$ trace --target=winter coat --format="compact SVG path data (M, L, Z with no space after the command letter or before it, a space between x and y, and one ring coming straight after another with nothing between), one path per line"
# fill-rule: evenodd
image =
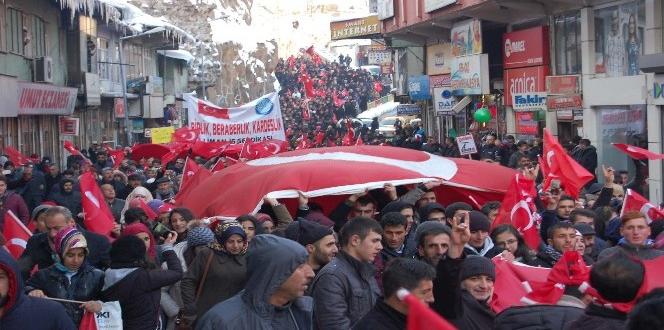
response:
M494 330L510 330L514 329L529 330L547 329L556 330L562 330L569 324L584 314L584 310L581 308L565 306L549 305L531 305L527 306L516 306L506 309L496 316L494 323Z
M168 317L167 324L166 330L171 330L175 329L175 320L180 310L184 307L181 296L181 281L179 281L170 286L165 286L161 288L161 293L160 306L163 312ZM174 245L174 250L179 260L184 274L186 273L188 268L184 255L188 248L187 240ZM162 269L166 270L169 266L165 263L162 263Z
M82 211L81 200L81 195L79 191L74 189L69 193L65 192L63 187L63 183L61 182L59 191L53 192L49 195L47 199L54 202L59 205L65 207L70 210L73 216L76 217Z
M313 302L311 297L299 297L285 306L275 307L269 303L269 299L275 292L298 267L306 262L307 258L306 250L298 243L273 235L265 234L256 236L252 241L249 248L247 270L247 287L231 298L214 306L199 320L196 326L196 330L222 330L233 329L272 330L311 329L312 325Z
M378 299L381 291L374 276L374 267L369 263L363 263L341 250L332 260L319 271L312 284L312 294L315 303L314 307L316 328L325 330L332 329L348 329L352 327L365 315L371 310Z
M161 287L171 285L183 278L181 264L171 246L163 250L162 257L168 265L168 270L150 270L143 268L119 268L106 270L103 289L100 296L103 301L119 301L122 311L123 329L139 329L152 330L157 329L159 322L159 311L161 291Z
M35 290L41 290L48 297L80 301L85 301L98 300L103 285L104 277L104 272L86 264L83 264L77 273L72 277L71 282L63 272L54 265L46 269L43 269L34 274L26 283L26 293ZM84 310L80 308L80 304L68 303L62 302L69 316L76 325L80 324Z
M20 194L23 199L28 207L29 210L32 210L43 202L46 195L46 182L43 174L40 174L35 170L32 177L27 181L20 179L16 182L12 184L8 184L10 189L14 189L16 193Z
M51 248L48 241L47 233L40 233L30 237L27 243L26 248L18 261L22 273L25 278L29 277L29 273L36 264L40 270L49 267L54 264L54 258L58 258L56 254ZM108 239L104 236L90 232L78 227L78 229L86 239L89 251L85 262L99 269L106 269L110 263L109 253L110 245Z
M598 165L597 160L597 152L595 147L591 145L584 149L577 148L573 151L572 156L578 163L592 174L595 175L595 171Z
M621 312L594 304L590 304L586 309L585 313L577 319L565 327L565 330L623 330L624 328L627 315Z
M0 329L19 329L42 330L76 330L77 328L67 314L63 305L56 302L40 298L30 297L24 293L24 286L22 276L17 264L11 255L3 249L0 249L0 267L8 276L8 296L9 298L4 307L3 313L0 317Z
M660 256L664 255L664 251L654 248L653 244L647 244L642 247L637 247L630 244L623 239L619 241L618 245L608 248L604 249L598 256L598 260L612 256L620 251L621 251L629 255L635 256L643 260L647 260L654 259Z
M246 259L244 255L232 256L220 251L215 251L210 248L204 248L198 253L185 274L180 285L183 305L185 314L189 320L202 317L208 310L218 303L230 298L243 289L247 280L246 273ZM202 278L208 258L213 253L212 261L200 296L196 302L196 292Z
M0 207L0 232L2 232L4 225L4 219L6 211L11 210L23 223L27 225L30 218L30 213L27 206L25 202L21 196L13 192L8 191L2 196L0 196L0 200L2 200L2 207Z
M468 255L473 255L486 256L488 252L492 250L494 248L494 244L490 237L486 237L483 245L482 249L478 251L476 248L468 244L466 244L464 248L464 252Z
M116 223L120 223L120 222L122 211L126 203L126 201L122 199L114 198L112 202L106 202L109 207L111 211L116 222Z
M449 320L456 325L459 329L470 330L479 330L492 329L494 321L495 314L486 303L477 301L474 297L460 287L460 283L459 276L461 265L465 259L465 254L460 258L455 259L449 258L445 258L439 261L437 268L437 276L433 283L434 302L433 309L445 318Z
M406 316L388 305L381 299L376 304L370 312L359 320L359 322L351 329L356 330L370 330L374 329L389 330L401 330L406 329Z
M499 162L500 160L500 148L494 144L486 144L481 146L480 151L480 159L490 159L494 161Z

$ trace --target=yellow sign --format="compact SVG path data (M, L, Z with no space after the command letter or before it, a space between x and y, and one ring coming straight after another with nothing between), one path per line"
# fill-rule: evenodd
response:
M157 144L161 144L168 143L172 141L172 135L175 131L175 129L173 126L171 126L167 127L151 128L152 139L152 143Z
M382 34L382 24L377 15L370 15L372 16L348 20L333 22L330 23L331 35L331 40L336 40L356 38Z

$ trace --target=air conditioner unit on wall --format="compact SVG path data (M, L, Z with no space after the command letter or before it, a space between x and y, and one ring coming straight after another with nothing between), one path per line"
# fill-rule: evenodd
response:
M34 80L36 82L42 82L53 83L53 65L52 58L47 56L48 57L40 57L35 59Z

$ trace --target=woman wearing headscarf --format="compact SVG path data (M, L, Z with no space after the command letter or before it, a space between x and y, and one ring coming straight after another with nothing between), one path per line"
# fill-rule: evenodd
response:
M185 323L191 324L216 304L231 297L243 289L246 282L246 261L245 256L248 244L247 236L242 226L236 221L229 221L223 222L217 221L210 226L214 233L215 241L197 253L196 257L188 269L181 283L182 299L184 306L182 313ZM201 292L200 296L196 296L198 292ZM200 291L198 286L202 286Z
M139 238L144 243L147 253L147 261L153 265L157 265L156 254L156 241L150 230L147 226L142 223L138 222L134 222L123 229L121 237L128 236L135 236Z
M138 186L127 196L126 200L125 205L121 213L121 223L124 223L124 215L127 210L131 207L130 205L132 201L136 198L141 198L146 204L151 201L153 197L151 193L146 187Z
M27 281L25 290L30 296L55 298L86 302L82 304L62 302L68 315L78 327L85 311L96 313L101 310L101 303L95 300L99 299L104 279L104 273L88 264L85 259L88 253L87 242L84 236L73 226L59 231L54 238L54 249L58 256L58 261L53 265L36 273Z

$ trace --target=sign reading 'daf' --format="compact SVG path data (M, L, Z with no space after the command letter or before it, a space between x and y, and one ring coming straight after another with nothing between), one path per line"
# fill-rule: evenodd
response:
M477 148L474 139L472 135L464 135L456 138L456 140L460 154L461 155L467 155L475 153L477 153Z
M518 93L512 94L512 104L513 110L517 112L522 111L527 111L546 110L547 106L547 92L532 92L530 93Z
M453 115L454 113L453 109L457 102L455 97L453 95L451 88L447 87L441 87L439 88L434 88L434 106L437 114L442 115Z

